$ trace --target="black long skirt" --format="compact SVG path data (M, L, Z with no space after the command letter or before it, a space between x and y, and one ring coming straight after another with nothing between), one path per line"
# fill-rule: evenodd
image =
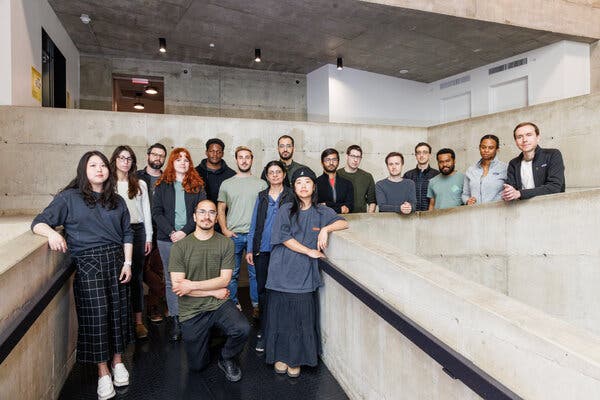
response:
M74 257L77 266L74 281L74 292L78 321L77 361L81 362L96 363L106 362L116 353L123 353L127 345L132 339L133 334L131 320L129 297L129 285L120 283L119 276L124 263L123 245L106 245L87 250Z
M271 364L277 361L281 361L292 367L304 365L311 366L316 366L318 362L318 357L321 353L321 341L319 323L319 311L318 292L300 293L288 293L268 290L267 317L265 332L265 341L266 363Z

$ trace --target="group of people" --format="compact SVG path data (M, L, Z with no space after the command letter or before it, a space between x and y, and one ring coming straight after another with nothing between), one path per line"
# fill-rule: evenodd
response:
M208 346L211 329L218 326L226 337L217 364L231 382L241 380L241 371L236 359L247 341L250 330L248 320L243 316L237 294L238 278L244 255L248 267L252 315L260 321L255 348L277 372L296 378L302 365L316 366L320 349L317 290L322 284L317 261L324 256L329 233L349 227L342 215L353 212L397 212L402 214L498 200L511 201L564 190L564 167L559 150L540 148L538 126L528 122L517 125L513 135L521 153L507 165L496 158L500 140L494 135L485 135L480 142L481 159L463 175L455 170L455 153L450 149L441 149L436 153L439 171L428 166L432 147L422 142L414 148L418 166L402 175L404 156L398 152L391 152L384 158L390 176L376 183L371 174L359 168L363 154L359 144L346 149L346 165L339 169L340 155L331 147L321 153L322 175L318 177L311 169L293 160L295 141L289 134L279 137L277 144L279 159L266 163L260 178L252 174L253 150L242 145L235 149L236 171L229 167L223 159L225 144L217 137L206 142L206 156L195 169L188 149L175 147L168 156L164 145L156 143L147 150L147 166L138 171L136 153L128 146L117 146L110 159L98 151L86 152L80 160L75 177L32 222L32 231L47 237L51 250L69 251L76 266L74 289L78 321L77 360L98 365L98 399L113 398L116 387L129 384L129 374L120 356L134 336L141 339L149 335L143 321L144 296L143 281L149 285L149 296L166 298L169 326L168 335L171 342L183 339L191 369L202 369L209 363ZM149 302L151 320L160 320L155 301ZM64 226L65 238L54 228Z

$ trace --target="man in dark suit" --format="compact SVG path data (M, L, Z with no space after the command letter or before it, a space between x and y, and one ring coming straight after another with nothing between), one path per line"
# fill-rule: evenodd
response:
M531 198L537 196L557 193L565 191L564 165L561 152L556 149L544 149L539 146L540 136L539 128L531 122L522 122L515 127L513 134L517 147L521 150L521 154L509 162L507 174L507 180L502 193L503 200L508 201Z
M339 155L338 151L332 148L328 148L321 153L321 163L325 172L316 180L318 199L318 203L324 204L333 209L336 213L341 214L349 213L354 208L354 191L352 183L348 180L340 176L336 173L339 165Z

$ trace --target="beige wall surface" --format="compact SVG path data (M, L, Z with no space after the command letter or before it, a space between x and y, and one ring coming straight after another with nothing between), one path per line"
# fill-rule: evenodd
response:
M466 168L481 159L478 148L480 138L485 134L496 134L500 139L501 145L498 157L506 163L520 153L513 140L513 129L519 122L528 121L538 124L541 134L540 147L557 148L561 150L565 164L565 173L567 189L600 187L600 174L595 173L597 169L597 145L600 141L600 93L557 101L436 126L428 128L428 137L434 153L442 147L455 149L457 170L464 172Z
M235 169L233 154L236 146L245 145L253 149L255 156L253 172L258 175L267 161L277 158L276 141L283 133L295 137L296 146L294 159L313 168L317 174L321 174L320 154L326 147L334 147L343 154L350 144L360 144L365 152L361 167L373 173L375 179L382 179L386 173L384 158L389 151L411 152L415 143L426 139L426 128L420 128L262 120L111 112L84 110L66 110L22 107L0 107L0 166L3 178L0 182L0 210L28 210L36 212L47 205L54 194L74 177L77 163L85 151L99 149L109 157L116 146L129 143L137 154L139 168L145 167L145 152L148 145L158 141L169 147L184 146L190 150L195 166L204 156L206 139L220 137L226 144L225 161ZM343 155L341 165L346 163Z
M111 110L113 94L112 83L112 74L121 74L164 77L165 114L170 114L291 120L307 120L306 91L306 75L300 74L254 70L185 63L121 58L113 58L90 55L81 55L81 109Z

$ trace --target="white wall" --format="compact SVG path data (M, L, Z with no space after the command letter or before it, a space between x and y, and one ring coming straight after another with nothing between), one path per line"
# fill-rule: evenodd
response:
M321 122L329 122L330 111L329 108L329 73L330 65L325 65L307 74L307 110L309 110L307 117L308 121Z
M11 104L11 84L12 80L11 67L11 52L10 7L11 0L0 0L0 48L5 49L3 57L0 57L0 105L7 105Z
M79 52L70 38L54 12L46 0L9 0L10 4L10 28L12 40L11 44L12 92L10 104L25 106L41 106L40 102L33 98L31 94L31 66L35 67L41 74L42 70L41 59L42 45L41 41L42 35L42 28L45 30L66 59L66 67L67 89L71 98L70 108L79 104Z
M414 126L427 126L543 103L590 93L590 45L583 43L563 41L496 62L428 84L347 68L339 71L331 64L307 74L307 110L309 116L322 114L327 101L329 105L329 122L359 123ZM489 68L527 57L527 64L489 75ZM440 90L440 84L464 77L469 77L463 82ZM326 70L328 75L328 82L323 78ZM329 87L326 95L324 88L325 84Z

